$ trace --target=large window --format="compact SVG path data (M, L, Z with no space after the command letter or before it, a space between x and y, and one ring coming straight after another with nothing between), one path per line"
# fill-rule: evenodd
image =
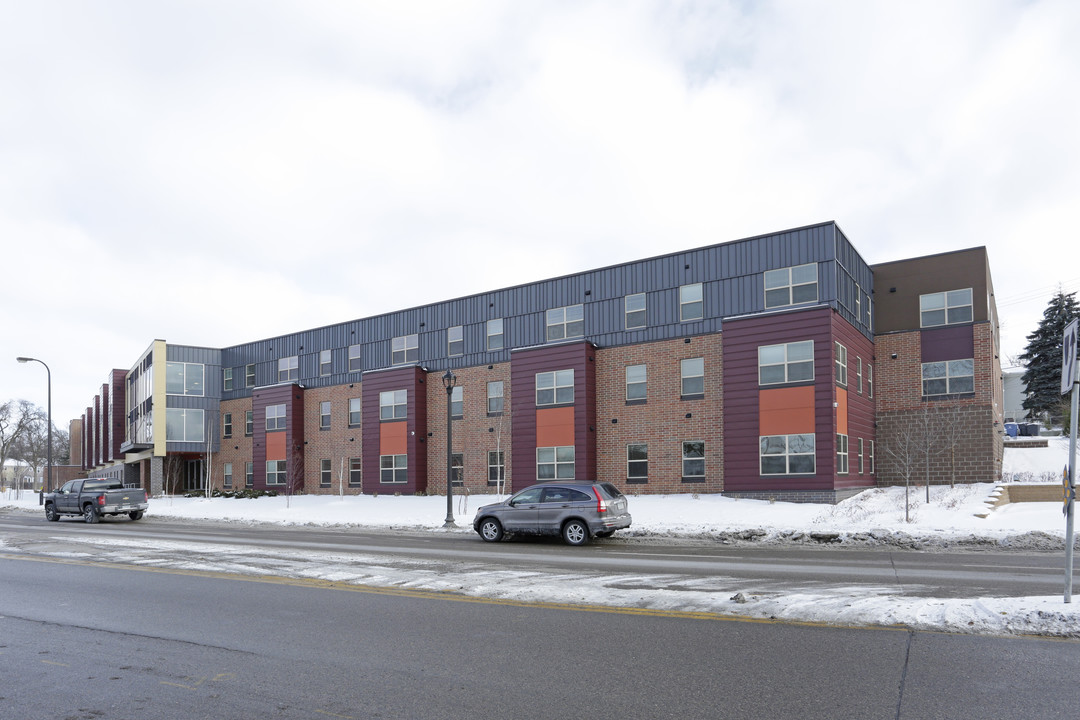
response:
M463 386L454 386L451 391L450 413L453 418L458 419L463 417Z
M634 481L646 481L648 477L648 457L647 444L627 444L627 480Z
M920 317L921 327L931 327L972 322L973 317L972 296L972 288L920 295Z
M283 382L298 380L298 355L278 359L278 382Z
M647 323L646 293L638 293L636 294L626 295L624 299L625 326L626 330L646 327Z
M838 474L849 474L849 453L848 436L844 434L836 434L836 446L837 460L836 465Z
M764 274L765 298L765 308L772 308L817 301L818 297L817 278L817 265L813 263L767 271Z
M768 346L760 346L758 350L759 384L763 385L810 381L814 379L814 344L812 340Z
M700 441L682 442L682 475L683 479L696 479L705 477L705 443Z
M320 401L320 430L325 430L331 428L331 401Z
M703 287L701 283L685 285L680 287L680 321L684 321L699 320L703 318Z
M399 390L380 392L380 420L391 420L407 418L407 405L408 391L404 389Z
M279 404L277 405L271 405L266 407L265 421L267 431L284 430L286 426L286 404Z
M362 403L361 398L350 398L349 403L348 418L350 427L359 427L362 423Z
M627 402L636 401L645 401L647 398L647 365L637 365L627 366L625 370L625 380L626 390L625 394Z
M166 362L166 393L172 395L204 396L204 382L205 368L203 364L179 362Z
M271 460L266 462L266 485L284 485L286 478L286 461L282 460Z
M402 454L400 455L384 455L380 456L380 483L385 484L403 484L407 482L407 455Z
M448 328L447 332L448 356L459 356L463 354L464 343L463 338L463 327L459 325Z
M362 345L359 344L349 345L348 352L348 372L360 372L362 369Z
M974 392L974 359L962 359L960 360L926 363L922 363L923 396L964 394Z
M223 391L230 391L234 389L233 374L233 368L223 368Z
M575 479L575 446L560 446L558 447L544 447L536 449L537 463L537 480Z
M704 395L704 358L689 358L680 361L681 388L681 397L694 397Z
M505 474L504 455L503 451L488 451L488 485L493 486L505 481Z
M838 342L835 343L835 375L836 383L842 386L847 386L848 375L847 348Z
M327 349L320 351L319 362L319 376L329 376L332 372L332 351Z
M332 465L330 459L320 459L320 487L325 488L331 487L332 481Z
M548 405L574 403L574 371L570 369L551 372L537 373L536 378L536 406Z
M418 334L412 334L392 338L392 364L395 365L414 363L418 361Z
M814 434L795 434L791 435L763 436L759 438L760 463L760 475L811 475L816 473L816 446Z
M174 442L201 442L205 440L204 427L204 410L198 409L166 408L166 440Z
M504 392L503 381L492 381L487 383L487 411L489 415L494 415L502 413L504 409Z
M504 339L503 318L498 318L487 321L486 326L486 347L489 352L504 349Z
M584 336L583 304L550 309L546 312L546 340L551 341Z

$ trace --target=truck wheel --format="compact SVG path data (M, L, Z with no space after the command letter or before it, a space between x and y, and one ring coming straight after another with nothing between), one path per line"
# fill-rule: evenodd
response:
M46 519L51 522L55 522L59 520L59 515L55 508L54 504L47 504L45 507L45 511Z
M134 511L129 513L129 516L133 522L139 520L143 517L143 511Z
M83 518L84 522L90 524L97 523L99 519L99 515L95 506L91 504L86 504L83 509Z

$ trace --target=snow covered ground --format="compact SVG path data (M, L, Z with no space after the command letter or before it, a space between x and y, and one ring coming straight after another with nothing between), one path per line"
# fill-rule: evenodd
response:
M818 584L765 589L731 577L705 580L671 576L658 583L656 578L564 573L557 575L501 571L464 563L452 570L425 561L389 562L385 557L319 556L316 564L303 552L277 552L274 567L296 576L366 584L441 590L513 600L640 607L856 625L903 624L914 628L990 634L1030 634L1080 638L1080 583L1073 603L1064 604L1063 595L1014 598L949 599L905 596L895 587L821 588ZM636 496L629 499L634 527L617 535L636 543L658 538L695 538L723 543L756 542L893 546L925 549L994 547L1064 552L1065 521L1061 503L1017 503L994 510L986 519L975 515L985 508L994 484L933 487L927 504L925 487L911 488L906 505L904 488L873 489L835 506L731 499L713 495ZM357 527L444 532L446 496L305 496L252 499L152 498L149 516L222 522ZM1005 476L1058 482L1067 457L1067 439L1053 439L1046 449L1006 449ZM199 554L213 557L213 564L187 558L178 545L175 567L212 569L223 563L236 572L265 572L265 557L256 558L250 549L219 547ZM104 553L139 562L142 553L155 549L142 540L138 546L121 541L87 537L97 557ZM471 533L470 521L478 506L496 500L495 496L455 497L454 507L460 528L449 532ZM0 499L0 505L40 513L35 496Z

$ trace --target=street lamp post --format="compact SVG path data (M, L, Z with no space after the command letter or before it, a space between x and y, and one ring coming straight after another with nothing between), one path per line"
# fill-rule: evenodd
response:
M447 438L446 442L447 482L447 512L444 524L445 528L457 527L453 516L452 503L453 467L452 462L452 398L453 390L456 384L456 378L449 368L441 378L447 394Z
M46 363L39 359L27 357L17 357L18 363L37 362L43 365L47 372L47 476L45 486L46 487L39 491L39 505L43 505L43 494L45 490L52 492L51 474L52 466L52 433L51 410L51 371Z

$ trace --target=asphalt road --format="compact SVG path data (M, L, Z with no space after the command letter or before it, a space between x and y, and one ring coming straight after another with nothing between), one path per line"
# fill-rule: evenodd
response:
M1077 642L950 635L894 629L857 629L728 619L697 614L556 607L449 597L444 594L343 586L325 582L187 571L8 553L0 558L0 705L4 719L113 718L152 720L182 718L543 718L768 718L772 720L822 718L1074 718L1079 700L1080 646Z

